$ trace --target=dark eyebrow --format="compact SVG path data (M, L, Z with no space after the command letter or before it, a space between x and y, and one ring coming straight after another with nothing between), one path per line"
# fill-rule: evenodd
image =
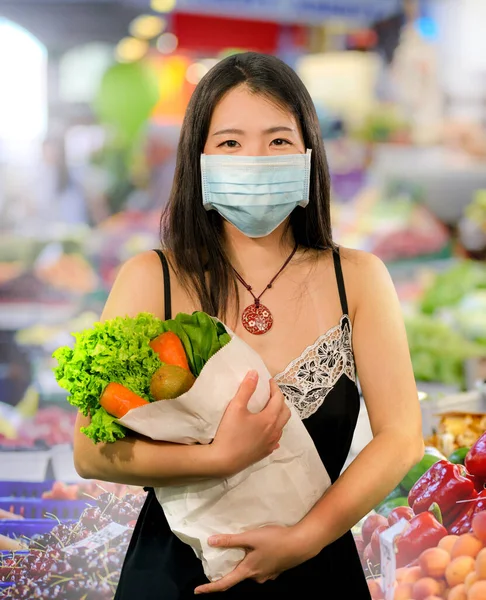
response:
M276 133L282 131L291 132L295 132L295 129L285 126L277 126L269 128L263 131L264 134L271 134ZM214 133L213 136L215 136L227 134L231 134L244 135L245 131L238 129L224 129Z

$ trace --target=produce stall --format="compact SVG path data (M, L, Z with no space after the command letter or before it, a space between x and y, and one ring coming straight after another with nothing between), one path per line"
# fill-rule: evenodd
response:
M0 506L14 506L17 511L16 516L0 519L0 597L12 600L31 600L35 598L66 600L109 600L113 597L120 571L138 513L145 499L145 494L141 489L98 482L91 482L81 486L66 486L59 482L47 482L32 484L17 482L2 486L1 494L11 494L0 500ZM34 516L22 517L29 509Z
M433 433L425 439L426 446L424 456L420 463L413 467L400 483L355 529L355 538L373 599L423 600L429 597L472 600L486 597L485 547L486 541L486 397L480 393L469 393L449 398L449 406L434 415Z

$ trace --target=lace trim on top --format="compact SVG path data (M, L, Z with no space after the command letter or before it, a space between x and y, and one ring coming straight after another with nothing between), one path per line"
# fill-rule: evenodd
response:
M339 324L329 330L317 339L315 343L307 347L298 358L292 361L286 369L274 377L287 400L293 404L302 420L307 418L317 411L343 374L356 384L355 364L352 348L352 325L348 315L343 315Z

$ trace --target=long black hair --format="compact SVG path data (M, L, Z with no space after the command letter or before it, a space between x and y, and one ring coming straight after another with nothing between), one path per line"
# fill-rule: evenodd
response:
M237 283L224 247L222 217L215 211L207 211L203 208L200 161L206 142L214 108L228 91L243 84L253 93L263 95L293 114L300 126L306 148L312 149L310 192L310 201L305 210L297 209L291 213L289 223L295 241L301 247L311 249L333 248L330 215L330 178L319 123L311 97L297 74L286 64L274 56L250 52L233 55L216 64L201 80L194 91L186 111L178 146L175 174L169 201L161 219L161 238L163 247L169 251L175 269L181 282L188 291L196 295L202 310L212 315L225 317L229 298L234 295L237 299Z

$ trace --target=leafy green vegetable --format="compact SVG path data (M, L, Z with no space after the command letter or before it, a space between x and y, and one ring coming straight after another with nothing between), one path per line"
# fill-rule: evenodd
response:
M464 363L467 359L484 355L484 348L466 339L459 333L437 318L425 315L417 315L405 318L409 345L413 366L415 378L421 381L433 381L463 387L465 383Z
M59 385L69 392L68 401L75 406L86 416L91 415L91 419L96 419L84 432L95 441L106 441L105 437L122 438L125 434L124 428L103 416L99 403L99 399L106 385L111 382L118 382L145 399L150 400L150 378L161 364L157 354L149 346L149 341L162 332L162 321L147 313L141 313L134 318L120 317L101 323L95 323L93 327L74 334L75 343L73 348L65 346L58 349L52 354L59 364L53 370Z
M134 317L120 317L101 323L95 323L93 327L74 334L75 342L73 347L64 346L56 350L53 355L57 362L54 372L58 384L69 392L68 401L75 406L86 416L91 415L91 424L81 430L95 442L112 442L125 436L126 430L100 406L99 401L105 387L111 382L120 383L138 395L150 401L154 400L150 393L150 381L153 374L161 365L160 359L148 343L164 331L173 331L182 340L192 372L197 378L205 363L231 339L221 323L203 312L195 312L191 315L180 313L174 319L163 321L148 313L141 313Z
M426 314L433 314L438 308L455 306L467 294L475 290L486 288L486 269L485 265L469 260L462 260L451 268L444 272L437 275L430 286L425 292L421 304L421 310Z
M162 326L164 331L171 331L178 335L184 346L191 370L195 377L197 377L208 360L231 339L229 335L222 324L203 312L196 311L191 315L179 312L174 319L163 322Z
M111 416L104 408L100 407L91 414L91 422L89 426L80 428L82 433L83 433L96 442L100 441L106 443L114 442L118 439L125 437L125 427L117 423L116 422L116 417Z

